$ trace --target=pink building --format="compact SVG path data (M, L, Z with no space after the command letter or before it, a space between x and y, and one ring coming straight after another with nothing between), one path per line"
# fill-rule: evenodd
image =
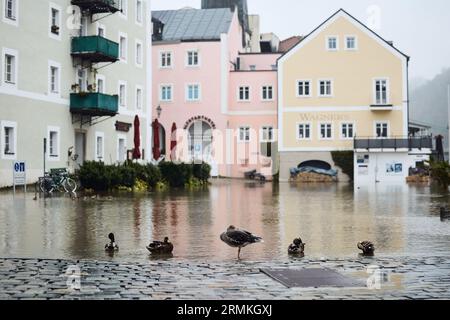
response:
M160 126L160 150L167 160L171 159L184 162L203 161L210 163L213 168L213 176L243 178L245 172L255 169L269 178L278 171L274 162L277 148L277 73L276 68L277 60L281 54L272 50L254 50L255 35L260 39L259 34L249 32L250 25L238 17L238 11L227 8L211 9L189 9L168 11L156 11L152 13L153 27L153 114L157 115ZM171 132L174 123L177 128L177 154L171 156L170 146L173 139Z

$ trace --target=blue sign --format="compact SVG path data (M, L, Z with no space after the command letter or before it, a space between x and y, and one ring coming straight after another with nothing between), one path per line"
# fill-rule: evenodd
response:
M25 172L25 163L23 162L16 162L14 165L14 169L16 173L21 173Z

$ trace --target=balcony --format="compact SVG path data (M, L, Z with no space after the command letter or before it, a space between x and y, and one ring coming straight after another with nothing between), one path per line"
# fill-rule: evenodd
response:
M86 36L82 37L76 37L72 38L72 42L71 55L75 58L80 58L84 60L87 60L93 63L106 62L115 62L119 60L119 47L118 43L112 41L102 37L98 36Z
M376 149L377 150L384 150L388 149L392 150L405 149L409 150L416 149L422 150L423 149L432 149L433 145L432 136L426 136L422 137L403 137L381 138L377 138L369 137L365 138L361 137L354 138L354 150L363 149L368 150L368 151Z
M72 0L70 4L80 7L81 11L88 12L92 14L107 13L115 13L121 10L120 9L119 0Z
M115 116L118 112L118 95L109 95L98 93L72 93L70 96L70 109L71 113L75 114L91 116L97 117L108 116Z
M371 111L392 111L394 109L393 105L389 104L375 104L370 106Z

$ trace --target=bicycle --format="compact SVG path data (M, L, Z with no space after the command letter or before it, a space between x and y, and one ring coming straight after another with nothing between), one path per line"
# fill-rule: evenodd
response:
M75 193L77 188L77 184L74 180L70 178L67 169L51 169L50 173L46 173L44 177L40 179L40 190L45 193L51 193L56 190L62 192L71 193Z

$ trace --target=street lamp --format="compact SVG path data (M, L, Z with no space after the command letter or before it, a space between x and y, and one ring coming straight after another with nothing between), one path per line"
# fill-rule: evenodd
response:
M162 109L160 105L158 105L157 110L156 108L158 119L159 119L161 115L162 111Z

